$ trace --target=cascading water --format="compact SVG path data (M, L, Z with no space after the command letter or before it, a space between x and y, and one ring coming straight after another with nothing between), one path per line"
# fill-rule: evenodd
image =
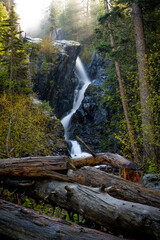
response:
M68 137L68 132L71 119L73 115L78 109L79 108L84 97L84 94L87 88L90 83L89 77L88 77L83 65L79 57L78 57L76 61L76 70L75 72L77 77L79 81L78 85L75 90L74 95L74 97L73 106L71 110L61 121L62 125L64 126L65 134L65 140L69 140ZM73 157L77 157L91 155L87 153L81 151L81 148L78 142L76 141L71 141L72 146L71 149L71 156Z

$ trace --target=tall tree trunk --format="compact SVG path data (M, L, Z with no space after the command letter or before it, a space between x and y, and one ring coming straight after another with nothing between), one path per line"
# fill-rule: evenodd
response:
M14 49L13 45L14 35L14 26L13 11L13 4L10 9L10 15L11 27L10 25L11 30L11 34L10 43L11 47L10 60L10 72L9 87L9 91L11 91L13 83L13 64L14 66L13 62L14 58L13 60L13 53ZM10 1L9 2L10 4Z
M120 93L122 101L123 108L126 121L129 137L134 158L136 162L140 162L140 160L138 154L138 149L136 145L136 141L135 140L134 135L131 124L129 114L127 102L125 90L123 83L122 77L121 74L120 65L118 60L115 60L115 66L118 79L120 88ZM110 31L110 38L111 44L113 48L113 52L114 50L115 52L116 46L115 42L114 37L111 31L112 28L111 23L109 18L108 20L108 27ZM107 13L109 13L109 7L108 0L104 0L104 5L106 14Z
M7 10L9 14L10 12L10 7L11 5L10 0L8 0L7 5Z
M153 114L152 112L153 110L149 88L149 83L148 68L146 52L146 46L144 33L142 15L141 10L137 3L132 3L133 21L134 23L135 37L137 56L138 69L139 77L140 97L141 107L142 120L143 142L143 161L146 161L146 159L156 159L156 156L154 146L154 130L153 132L154 126L153 128L154 124Z

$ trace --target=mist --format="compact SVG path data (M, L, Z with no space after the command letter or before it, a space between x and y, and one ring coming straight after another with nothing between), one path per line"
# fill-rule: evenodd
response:
M32 36L36 35L40 27L41 21L43 18L51 2L51 0L15 0L16 6L16 11L19 17L19 22L21 26L21 30L25 32L27 34L31 34Z

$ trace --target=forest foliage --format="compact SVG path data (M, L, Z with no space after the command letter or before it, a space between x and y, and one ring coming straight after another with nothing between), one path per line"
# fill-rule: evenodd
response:
M105 87L110 90L106 92L105 100L107 105L109 105L112 113L112 118L108 124L111 132L113 132L114 137L120 141L122 153L132 159L133 159L133 153L131 150L131 144L122 107L118 81L116 75L116 70L114 65L115 61L119 62L121 74L126 96L126 101L128 105L128 110L130 117L131 126L132 126L138 153L141 163L143 162L150 171L157 171L157 167L159 167L159 158L160 144L159 137L160 133L159 124L159 93L160 89L159 78L159 48L160 44L159 19L160 8L158 1L153 1L152 4L148 1L136 1L143 17L144 36L145 36L144 42L146 43L146 51L147 67L145 71L145 78L147 78L147 83L149 87L149 95L146 93L147 104L146 105L152 116L153 120L151 124L151 128L148 124L144 133L143 113L142 95L140 99L140 87L141 87L139 78L138 61L139 55L136 49L135 34L133 22L132 5L135 1L125 1L121 0L119 1L110 1L110 12L103 15L99 18L99 26L95 31L98 40L96 45L98 50L104 53L107 59L112 59L112 62L110 66L107 70L108 77L105 82ZM144 150L145 146L144 134L146 134L148 138L149 145L148 148L154 148L154 157L148 156L144 157ZM110 40L110 35L114 37L115 43L114 52ZM113 131L113 125L114 125L119 132ZM110 21L111 29L108 26L108 21ZM106 136L106 143L108 137L109 133ZM150 133L152 127L153 135Z
M33 48L32 54L38 55L43 53L44 66L44 70L47 71L48 67L56 63L56 57L52 58L56 54L51 46L56 33L61 29L61 38L78 41L82 43L83 47L81 54L84 63L90 62L92 54L95 48L104 56L104 61L109 60L110 63L106 69L106 73L107 77L103 86L105 94L100 104L109 106L111 112L111 116L106 123L101 144L101 150L105 151L116 142L122 154L133 160L134 156L132 149L132 145L126 123L127 123L122 105L122 98L116 71L115 66L115 60L119 63L123 86L125 93L125 99L128 109L128 114L136 148L139 158L140 163L145 165L150 172L157 172L160 164L159 160L160 148L160 109L160 67L160 20L159 16L160 12L160 5L158 0L151 1L147 0L140 1L138 0L86 0L82 1L78 0L52 0L51 3L42 20L40 29L35 33L35 37L41 37L45 40L38 46ZM8 12L7 5L7 1L0 1L0 79L0 90L2 103L0 108L3 113L7 103L9 107L6 116L6 126L5 135L3 135L3 154L7 154L14 147L8 140L8 151L6 147L7 135L9 130L10 122L14 122L16 114L16 109L19 109L20 103L16 94L21 94L22 101L26 107L26 111L33 111L38 120L35 124L39 126L39 110L34 110L31 103L27 104L27 97L32 91L32 73L36 73L37 69L32 68L30 73L29 57L31 45L24 45L21 37L21 33L18 29L18 20L13 7ZM143 106L141 90L139 68L139 63L140 55L137 51L137 47L135 37L135 31L133 9L135 3L140 11L143 21L144 39L146 51L145 54L145 60L147 64L145 71L145 76L148 89L145 102L145 109ZM144 124L144 113L146 108L152 119L151 124ZM111 44L110 40L111 34L114 39L115 45ZM147 157L145 153L147 148L151 150ZM106 2L109 7L109 12L105 11ZM11 102L11 93L15 94ZM36 152L41 152L40 147L38 147ZM45 121L42 116L42 127ZM36 133L38 138L44 138ZM17 98L17 104L13 100ZM32 114L30 115L34 123L34 121ZM30 151L26 150L27 155ZM30 125L29 129L33 128ZM15 106L12 106L14 102Z
M103 137L101 144L103 151L107 151L108 147L114 143L112 142L118 141L118 146L121 150L121 153L131 159L135 159L146 166L150 171L157 171L157 167L159 163L160 142L159 137L160 133L159 124L159 93L160 89L159 78L159 57L160 35L159 20L160 6L159 1L155 0L151 2L148 0L139 1L127 0L98 0L87 0L83 1L75 0L62 1L59 5L59 12L55 0L53 0L50 10L50 23L54 21L54 27L55 31L59 28L61 28L63 38L79 41L84 45L81 57L85 63L88 63L95 48L104 55L104 61L109 59L111 63L106 70L107 77L104 86L105 95L102 101L102 105L106 104L111 109L111 117L107 122L104 130ZM135 15L133 5L139 9L142 20L141 24L144 32L144 39L143 39L145 51L143 60L137 49L136 36L136 27L134 24ZM125 99L122 97L114 62L118 62ZM127 120L125 111L124 113L123 99L126 105L128 118ZM145 84L141 84L140 76L143 72ZM65 6L62 11L61 4L65 2ZM111 35L114 42L114 47L110 40ZM106 4L108 4L108 12L106 12ZM137 155L137 159L133 153L134 151ZM130 125L128 131L128 120ZM141 61L141 71L139 68ZM146 69L142 69L145 65ZM57 12L59 14L52 14Z
M59 125L59 120L52 119L53 111L47 102L36 104L34 102L35 95L33 93L32 86L31 73L29 57L31 48L33 49L34 54L38 55L43 54L46 64L54 64L56 60L52 55L56 54L52 44L47 40L42 41L37 47L30 43L24 44L20 31L18 31L19 25L17 16L13 4L8 12L3 2L0 2L0 58L0 147L0 158L17 157L21 157L35 155L51 155L54 144L59 138L58 131L54 131Z
M52 133L49 133L48 128L50 121L50 117L46 114L44 112L47 108L40 105L39 109L36 105L35 105L30 97L23 94L7 94L4 92L0 99L0 133L1 131L0 139L1 149L0 156L1 158L8 157L17 157L35 155L35 156L42 155L52 154L51 148L49 148L48 139L49 134L54 142L54 137Z

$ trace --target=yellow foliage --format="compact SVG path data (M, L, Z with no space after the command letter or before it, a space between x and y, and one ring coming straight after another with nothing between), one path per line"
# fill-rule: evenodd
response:
M38 44L38 45L40 49L40 53L42 53L45 57L47 62L50 63L48 62L52 63L51 62L54 64L55 62L56 64L57 56L58 58L57 51L58 48L53 45L53 41L52 41L45 39L43 40L39 43Z
M33 104L30 98L24 95L8 95L7 96L5 92L0 98L0 158L9 157L15 157L33 155L44 155L51 154L51 150L47 147L47 130L48 122L50 121L50 117L40 111L37 106Z
M3 48L2 44L3 36L4 31L7 31L8 27L6 26L5 25L5 20L8 19L9 15L8 17L8 13L5 7L4 5L3 7L3 3L0 2L0 55L2 55L3 51L2 52Z

